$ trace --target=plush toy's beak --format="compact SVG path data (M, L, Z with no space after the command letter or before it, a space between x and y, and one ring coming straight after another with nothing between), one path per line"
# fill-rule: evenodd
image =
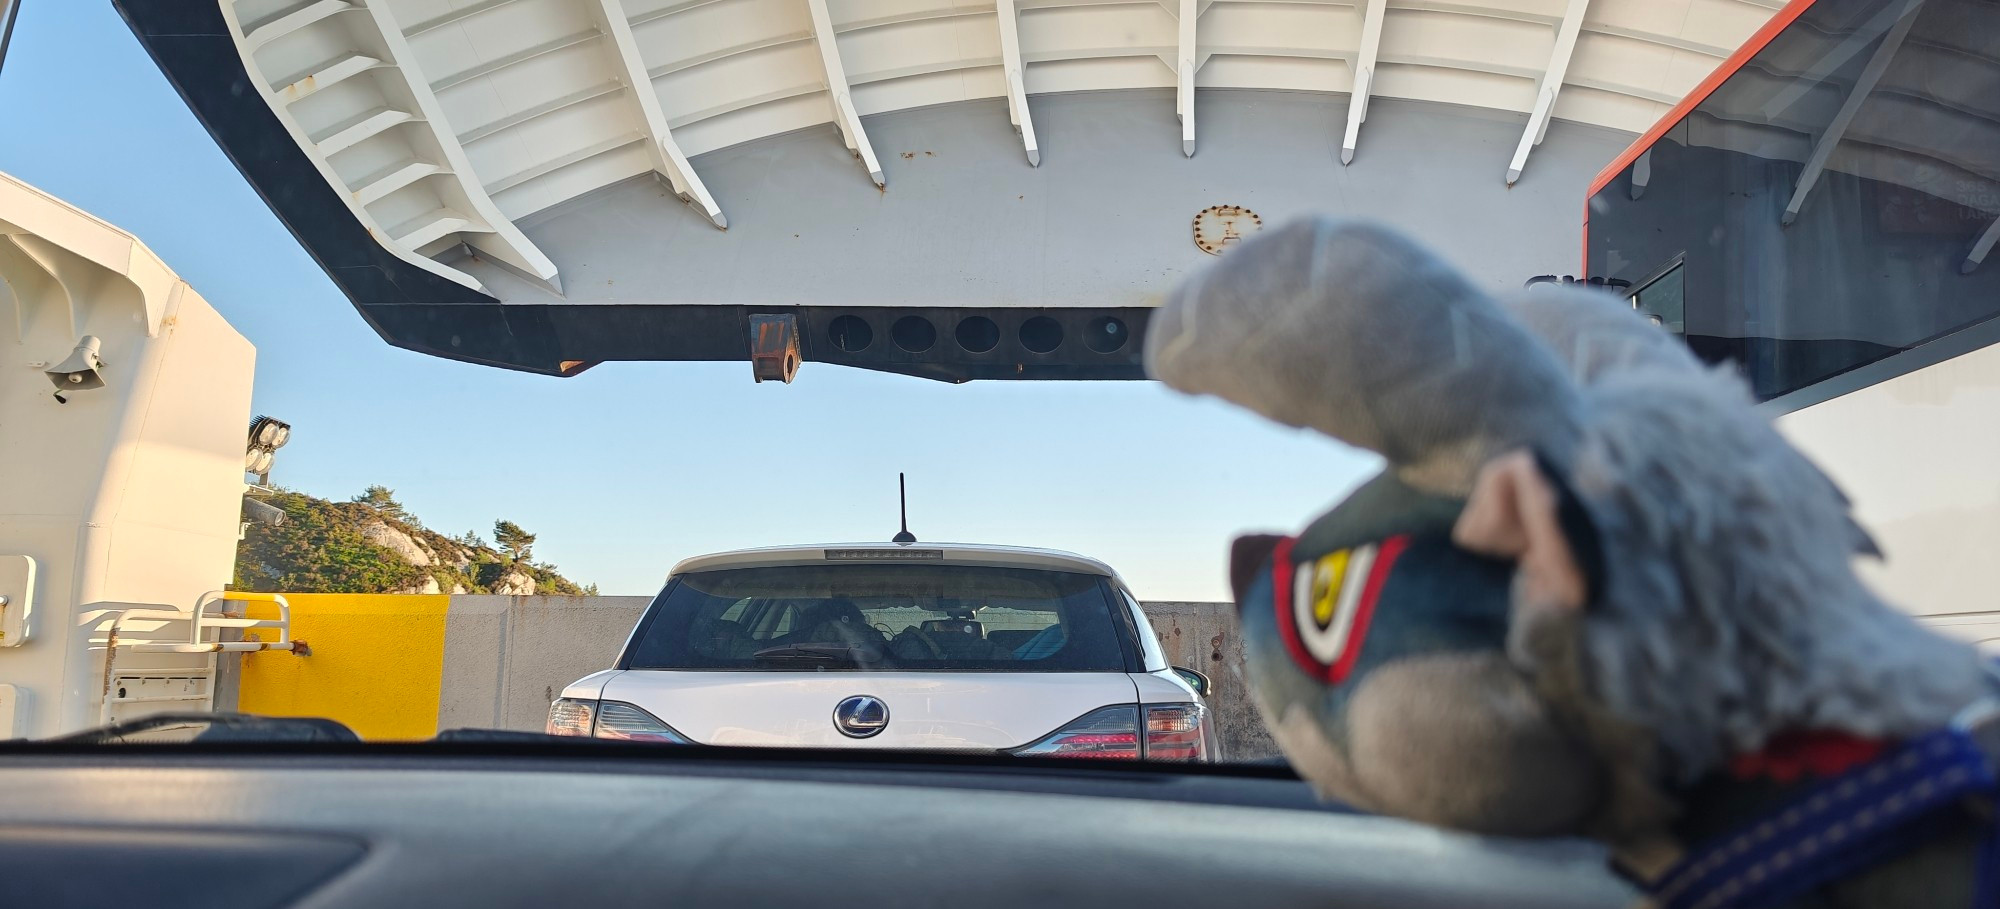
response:
M1554 723L1527 680L1506 658L1514 591L1522 560L1563 539L1565 493L1529 455L1524 470L1485 471L1484 497L1471 503L1421 491L1388 472L1366 483L1297 536L1251 535L1234 540L1229 560L1254 700L1293 767L1325 794L1358 807L1477 831L1522 834L1572 833L1598 797L1600 775L1592 759ZM1491 545L1484 553L1454 543L1454 528L1464 526Z
M1431 532L1323 554L1299 554L1300 539L1264 536L1239 539L1231 552L1252 698L1293 768L1325 796L1365 810L1480 832L1533 835L1574 833L1600 797L1601 773L1591 757L1557 727L1527 681L1505 659L1510 564L1482 558L1453 546L1444 532Z

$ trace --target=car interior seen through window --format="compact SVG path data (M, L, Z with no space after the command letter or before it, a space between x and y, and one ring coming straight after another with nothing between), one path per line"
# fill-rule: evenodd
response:
M803 663L878 671L1012 671L1033 672L1124 671L1127 660L1102 579L1085 574L1048 570L970 566L830 564L699 571L679 577L651 604L624 668L786 670Z

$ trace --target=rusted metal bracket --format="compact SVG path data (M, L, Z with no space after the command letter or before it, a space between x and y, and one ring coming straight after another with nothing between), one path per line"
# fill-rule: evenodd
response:
M756 382L775 380L789 384L796 374L801 362L797 321L793 314L771 315L751 314L749 320L753 374Z

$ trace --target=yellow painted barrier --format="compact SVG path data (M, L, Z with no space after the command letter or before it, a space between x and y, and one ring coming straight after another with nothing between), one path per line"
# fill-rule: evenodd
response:
M280 652L249 655L243 659L238 691L238 709L245 713L329 718L345 724L367 739L427 739L437 731L449 595L289 594L292 639L308 644L311 654L302 657ZM274 606L253 602L247 606L251 617L276 617Z

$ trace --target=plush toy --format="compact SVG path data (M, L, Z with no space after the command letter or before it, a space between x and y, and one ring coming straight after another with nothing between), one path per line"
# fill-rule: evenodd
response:
M1854 575L1852 560L1875 552L1836 486L1774 431L1731 370L1701 366L1679 343L1604 292L1544 285L1493 300L1415 243L1378 227L1316 218L1260 234L1178 289L1153 316L1144 353L1150 374L1182 392L1217 396L1287 425L1309 428L1382 455L1387 468L1297 535L1237 540L1230 559L1255 702L1290 763L1325 795L1363 809L1486 834L1591 836L1610 844L1617 866L1663 906L1994 906L2000 850L1992 836L1989 701L1999 689L1974 648L1933 634L1878 599Z

